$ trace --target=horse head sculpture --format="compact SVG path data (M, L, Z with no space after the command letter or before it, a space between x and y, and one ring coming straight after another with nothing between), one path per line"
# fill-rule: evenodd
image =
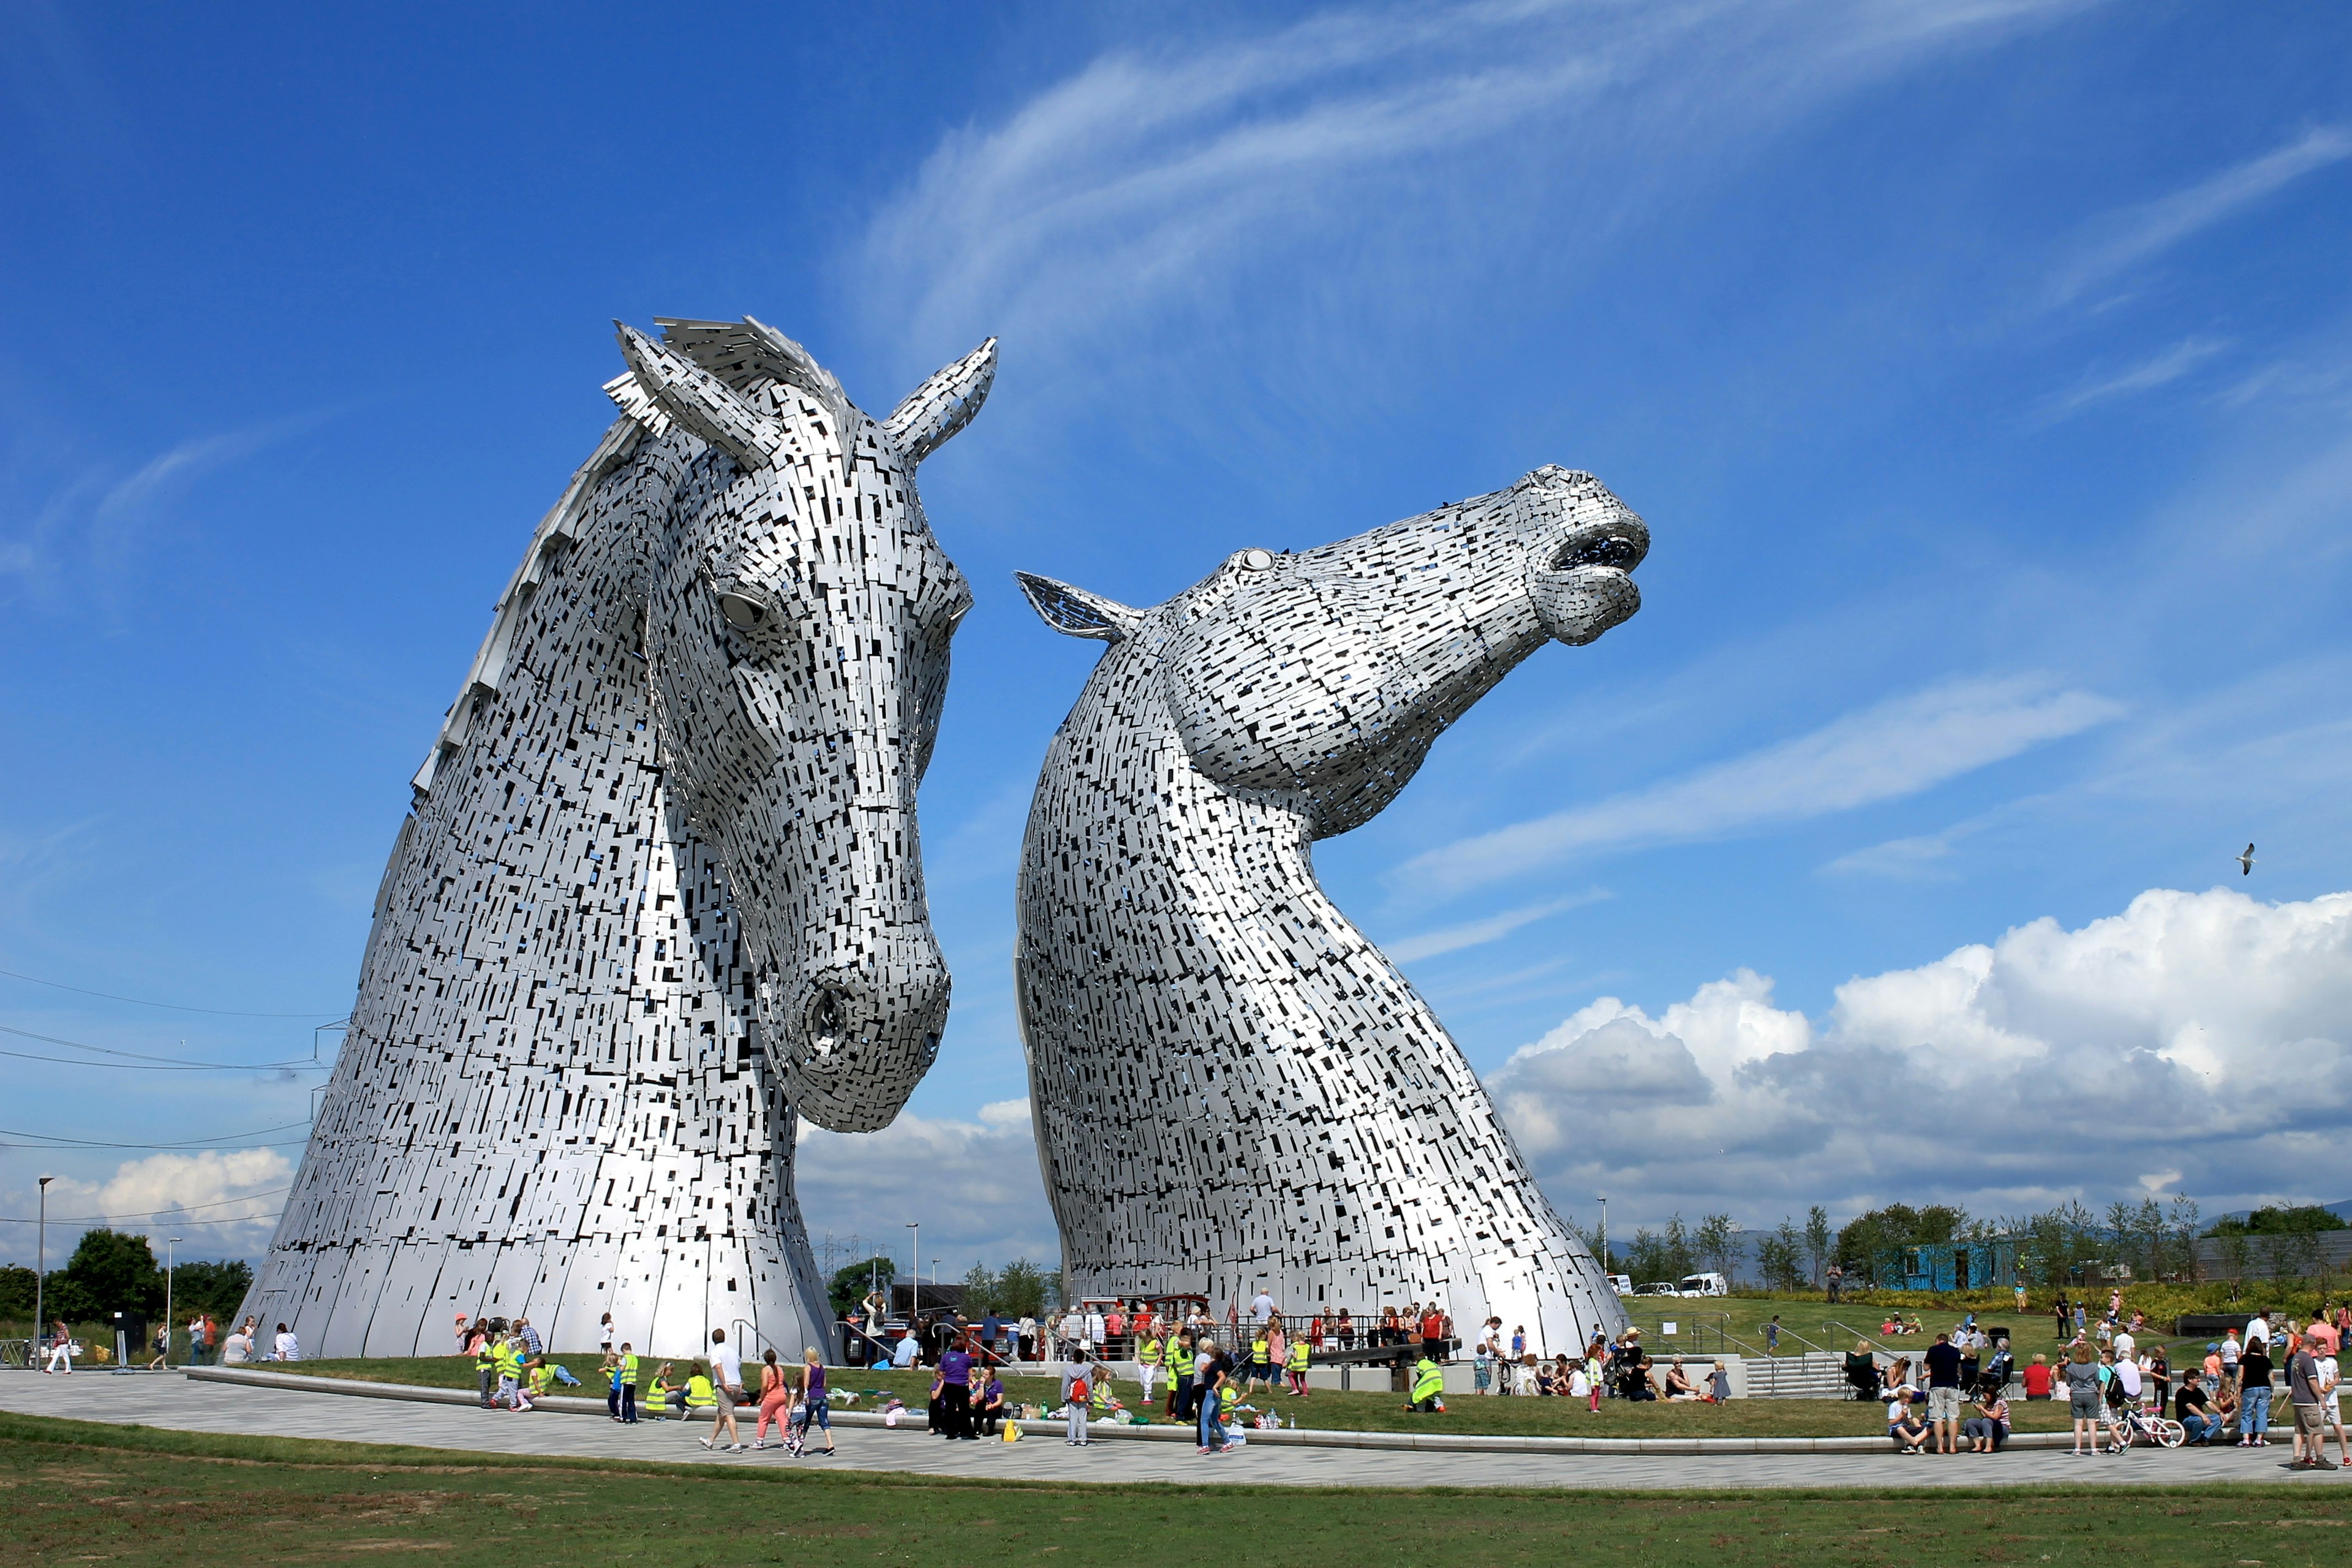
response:
M1505 489L1294 555L1245 548L1174 599L1140 610L1028 574L1018 581L1055 629L1111 643L1050 747L1028 823L1018 897L1017 988L1042 1160L1076 1289L1097 1295L1198 1288L1223 1298L1265 1284L1291 1312L1443 1300L1458 1322L1500 1314L1555 1350L1580 1349L1590 1330L1622 1321L1598 1268L1546 1203L1462 1054L1402 976L1321 893L1308 847L1370 819L1411 780L1438 734L1538 647L1590 643L1639 608L1632 573L1649 548L1644 523L1591 476L1546 467Z
M646 646L667 773L694 830L712 843L733 895L768 1052L797 1111L837 1131L872 1131L893 1119L935 1057L949 1003L950 980L928 918L917 829L916 792L931 753L948 679L950 638L972 601L967 584L933 539L915 490L913 468L976 412L993 371L994 341L935 375L883 422L866 416L797 345L752 322L678 332L673 348L622 326L622 348L643 395L705 445L649 540Z
M346 1042L247 1311L292 1324L315 1353L436 1354L447 1313L529 1313L551 1342L584 1343L603 1313L651 1354L698 1353L713 1326L743 1320L775 1344L830 1343L831 1316L793 1189L797 1118L858 1131L891 1121L935 1057L950 989L926 908L915 807L947 685L950 639L971 596L929 529L914 484L917 465L971 419L993 378L994 340L932 376L885 420L869 418L800 345L749 317L739 322L664 321L662 341L620 327L626 372L605 387L622 413L536 531L424 766L382 882Z

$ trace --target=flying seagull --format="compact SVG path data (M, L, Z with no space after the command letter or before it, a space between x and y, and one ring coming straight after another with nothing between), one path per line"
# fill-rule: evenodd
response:
M2250 875L2252 867L2255 862L2254 851L2255 846L2250 842L2242 854L2235 858L2242 868L2242 875Z

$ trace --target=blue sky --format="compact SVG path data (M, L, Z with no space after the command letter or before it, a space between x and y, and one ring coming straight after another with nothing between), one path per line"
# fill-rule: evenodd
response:
M2347 1195L2332 1149L2352 1118L2352 834L2342 785L2351 759L2352 19L2340 6L2053 3L1528 4L1357 7L845 7L237 8L16 4L0 25L0 283L13 305L0 382L0 969L94 992L287 1018L156 1010L0 976L0 1025L62 1040L242 1063L310 1057L310 1024L347 1010L374 887L420 761L533 524L610 418L611 319L755 314L803 340L872 411L993 332L1003 371L982 417L923 469L927 510L976 591L922 807L935 914L957 985L946 1048L900 1126L864 1141L810 1134L801 1180L814 1229L892 1236L917 1213L950 1258L1050 1254L1009 995L1012 866L1038 758L1097 648L1045 632L1011 587L1018 566L1138 604L1168 597L1237 547L1318 544L1559 463L1596 472L1652 526L1642 614L1595 646L1531 658L1453 732L1394 807L1317 855L1328 888L1403 963L1495 1089L1555 1200L1582 1219L1608 1190L1613 1225L1726 1207L1743 1220L1938 1196L2009 1213L2058 1197L2191 1194L2209 1209ZM0 1149L0 1213L30 1215L37 1168L66 1213L270 1213L318 1073L133 1073L8 1058L12 1132L218 1150ZM1981 1125L1938 1147L1949 1095ZM914 1173L946 1171L962 1201L926 1198ZM249 1251L267 1225L196 1232Z

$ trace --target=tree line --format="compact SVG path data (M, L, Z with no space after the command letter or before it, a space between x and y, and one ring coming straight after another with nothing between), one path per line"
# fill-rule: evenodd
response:
M71 1322L104 1322L119 1310L153 1322L166 1307L166 1279L145 1236L97 1227L84 1233L67 1264L48 1273L44 1288L35 1269L19 1266L0 1266L0 1321L30 1323L36 1312L37 1287L46 1316ZM183 1322L201 1311L226 1324L239 1308L254 1279L250 1265L242 1260L195 1261L180 1261L172 1272L170 1297L173 1315Z

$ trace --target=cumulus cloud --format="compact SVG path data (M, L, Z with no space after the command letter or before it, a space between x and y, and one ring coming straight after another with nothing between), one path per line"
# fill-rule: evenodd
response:
M1822 1019L1777 1005L1770 980L1743 969L1658 1014L1605 996L1519 1051L1491 1081L1496 1099L1540 1177L1567 1207L1584 1193L1606 1189L1633 1220L1723 1207L1748 1224L1769 1224L1816 1201L1841 1215L1888 1201L1956 1201L1984 1214L2014 1213L2063 1201L2185 1192L2213 1212L2273 1200L2333 1201L2352 1194L2339 1150L2352 1115L2352 892L2273 905L2222 888L2200 894L2151 889L2120 913L2071 931L2046 918L1920 966L1848 981Z
M903 1113L889 1128L866 1134L835 1133L803 1121L795 1163L796 1191L813 1236L857 1234L903 1262L911 1238L905 1224L919 1223L925 1272L937 1258L943 1276L959 1279L977 1260L997 1266L1017 1256L1047 1265L1061 1254L1057 1233L1044 1194L1026 1098L982 1104L973 1121Z
M158 1153L121 1163L110 1177L95 1182L60 1176L48 1188L50 1263L54 1266L68 1256L83 1230L100 1225L151 1236L160 1259L164 1237L180 1236L180 1258L256 1258L266 1250L295 1167L284 1153L273 1148ZM10 1226L6 1244L11 1254L29 1260L34 1248L31 1226ZM11 1211L31 1216L38 1200L30 1193L9 1196Z

